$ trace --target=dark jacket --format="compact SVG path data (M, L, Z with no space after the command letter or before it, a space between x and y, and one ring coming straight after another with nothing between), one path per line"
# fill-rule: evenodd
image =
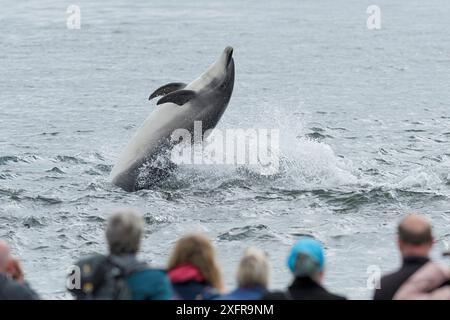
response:
M174 291L174 299L189 300L211 300L216 298L220 295L218 291L207 283L197 268L189 264L185 264L172 269L168 273L169 278L172 284Z
M215 299L216 300L259 300L261 299L263 295L267 293L267 289L260 287L253 287L251 288L238 288L234 290L227 294L222 295Z
M432 261L429 262L419 269L402 284L395 294L393 298L395 300L450 300L450 270L448 267Z
M31 289L27 283L20 283L12 279L4 274L0 273L0 300L38 300L39 298L36 292Z
M374 296L373 300L392 300L397 291L408 279L411 276L428 262L429 262L429 258L423 257L404 257L402 267L397 271L382 277L380 283L380 288L375 290Z
M275 292L269 293L263 296L263 300L345 300L346 298L329 292L319 284L315 281L308 277L297 277L291 285L289 286L287 291L283 292Z

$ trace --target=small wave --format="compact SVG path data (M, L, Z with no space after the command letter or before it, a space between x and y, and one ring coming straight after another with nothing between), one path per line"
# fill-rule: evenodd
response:
M32 250L41 250L48 249L51 247L44 245L40 245L42 246L33 247Z
M9 162L17 162L21 161L19 157L15 156L0 156L0 165L4 165L8 163Z
M94 215L89 215L83 218L86 220L92 222L100 223L104 223L106 220L106 219L100 216Z
M30 217L26 217L22 222L22 225L27 228L38 227L46 226L45 225L44 219L33 216L28 216Z
M56 160L60 162L76 164L86 164L87 162L82 159L78 158L74 156L71 156L59 155L55 157L55 161Z
M83 190L88 191L99 191L100 188L101 190L101 186L97 184L93 183L91 183Z
M393 195L391 190L386 190L380 187L372 189L348 192L344 192L323 190L317 190L313 191L313 194L325 200L328 204L332 205L334 211L339 212L345 212L354 210L359 208L368 204L383 204L395 201L395 196Z
M17 197L22 193L25 191L22 189L14 190L16 189L4 189L0 188L0 195L8 196L9 197L14 198L12 197Z
M318 127L312 127L309 129L315 132L324 132L326 131L322 128Z
M30 198L36 201L43 202L41 203L52 205L59 204L63 202L61 199L52 197L48 197L39 195L40 196L38 196L34 198Z
M173 219L168 216L158 216L147 214L144 215L144 220L147 225L159 225L172 222Z
M26 155L24 156L0 156L0 165L5 165L12 162L15 163L23 162L24 163L30 163L38 158L34 155Z
M53 168L46 171L47 172L55 173L60 174L64 174L66 173L57 167L53 167Z
M61 133L59 132L45 132L41 133L41 135L45 135L43 136L48 135L55 136Z
M442 181L437 174L430 172L429 173L422 171L410 172L407 177L403 178L398 184L399 187L405 189L418 188L422 188L434 186L438 185L442 183Z
M95 131L93 130L78 130L74 132L78 133L91 133Z
M111 165L101 164L99 164L95 166L95 168L105 173L109 173L112 169L113 166Z
M237 179L230 179L222 182L215 188L216 190L219 189L219 190L223 189L236 188L236 187L248 189L250 188L250 182L247 180L241 179L235 178Z
M52 205L61 204L63 201L61 199L57 198L44 196L39 195L35 197L31 196L16 196L16 200L20 200L18 201L24 200L28 200L28 201L40 203L44 205Z
M321 141L327 138L332 138L332 136L328 135L324 135L318 132L312 132L314 133L310 133L306 134L306 137L313 140Z
M346 128L342 127L327 127L331 130L338 131L348 131Z
M7 180L12 179L16 177L16 175L6 172L2 172L1 174L0 172L0 180Z
M99 173L99 172L92 169L90 169L83 172L88 175L95 176L101 175L101 173Z
M243 240L251 238L252 239L270 239L274 237L269 233L269 228L263 224L259 224L259 225L239 227L233 228L229 230L229 231L218 236L218 239L222 241L236 241Z

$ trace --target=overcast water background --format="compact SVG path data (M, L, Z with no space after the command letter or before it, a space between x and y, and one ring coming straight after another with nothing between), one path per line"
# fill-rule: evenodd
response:
M251 244L268 251L273 268L271 288L284 288L291 279L284 260L290 247L301 234L316 236L326 247L327 270L325 285L332 290L354 298L369 298L372 292L366 286L368 266L377 265L383 273L398 267L399 258L395 245L395 227L401 215L410 211L424 212L433 222L437 242L432 256L450 264L439 256L450 240L450 3L446 0L408 1L262 1L122 1L5 1L1 2L0 24L0 238L8 240L24 266L28 281L46 298L71 298L64 289L66 268L81 255L106 250L102 227L114 206L133 206L145 213L146 231L141 257L155 266L164 266L176 238L191 230L203 230L214 239L228 290L233 287L235 270L242 251ZM178 169L175 181L154 189L128 193L110 184L108 177L115 160L136 129L154 108L155 102L146 100L151 92L164 83L175 81L189 82L206 69L228 44L235 48L236 75L233 96L218 128L280 128L281 172L277 177L263 177L249 168L214 165ZM66 8L73 3L81 8L81 30L71 30L66 27ZM366 8L373 3L381 7L381 30L368 30Z

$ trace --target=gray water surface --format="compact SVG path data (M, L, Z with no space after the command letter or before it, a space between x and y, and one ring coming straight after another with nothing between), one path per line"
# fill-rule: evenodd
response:
M19 1L5 0L0 11L0 237L9 241L22 262L29 282L46 298L69 298L64 286L66 268L83 254L106 250L103 232L104 222L115 206L133 206L145 213L146 231L141 257L156 266L164 266L176 238L189 231L205 231L215 241L227 288L232 288L239 255L250 244L268 251L273 268L271 288L282 288L291 280L284 261L291 244L303 233L317 237L326 247L327 266L326 287L353 298L370 298L371 292L366 286L368 266L377 265L383 273L396 267L400 261L395 247L395 227L401 215L410 211L423 212L433 221L437 241L434 256L439 257L450 237L450 89L450 3L446 0L406 1L377 0L382 12L382 29L368 31L366 24L368 3L355 0L255 1L140 1L73 1L81 8L81 30L69 30L66 26L67 1ZM146 99L155 88L172 81L190 82L215 60L226 45L235 47L236 79L232 98L218 128L279 128L283 173L273 178L261 176L243 167L205 166L178 169L174 183L129 194L110 184L109 173L124 145L155 106Z

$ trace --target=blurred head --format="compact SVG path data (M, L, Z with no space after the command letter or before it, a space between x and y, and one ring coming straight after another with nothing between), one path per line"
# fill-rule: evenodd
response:
M398 226L398 247L403 257L412 256L427 257L432 247L434 241L430 224L425 217L417 214L411 214L404 217L400 222Z
M287 260L287 265L295 277L309 277L318 282L322 281L324 269L324 255L322 245L317 241L310 237L304 237L299 240L292 248Z
M116 210L109 218L107 224L106 236L109 247L110 253L115 255L128 254L136 254L140 247L140 243L144 227L144 222L142 218L135 210L128 208Z
M1 240L0 241L0 273L4 273L7 270L10 258L11 258L10 251L8 244L5 241Z
M214 249L210 241L206 236L199 234L191 234L182 237L177 242L169 259L168 268L170 270L183 265L190 264L197 268L207 283L221 292L223 288L222 280L216 258Z
M246 250L239 264L237 275L237 283L239 288L243 288L260 287L267 288L269 280L269 265L266 254L262 251L256 248L251 247Z

